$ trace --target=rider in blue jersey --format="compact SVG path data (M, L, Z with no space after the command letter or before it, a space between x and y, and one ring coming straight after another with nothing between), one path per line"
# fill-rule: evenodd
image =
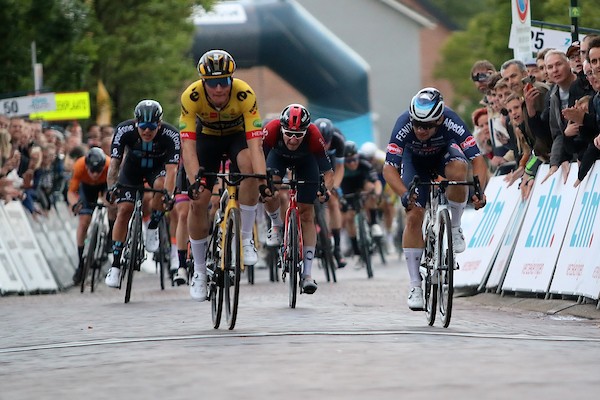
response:
M473 175L479 176L482 191L487 183L487 167L474 138L460 117L453 111L445 106L441 93L436 88L423 88L412 98L410 108L397 119L387 149L386 161L383 172L386 181L401 198L406 211L406 225L403 236L403 250L406 258L410 281L408 304L412 310L422 310L424 305L419 268L425 245L422 233L422 226L428 194L426 187L420 187L416 194L410 198L407 186L416 174L426 180L433 176L442 176L449 180L462 181L466 180L470 161L473 168ZM452 223L453 248L458 253L464 251L466 247L461 227L461 219L467 200L467 188L463 186L450 186L447 190ZM475 210L485 206L485 195L481 200L474 195L472 200Z

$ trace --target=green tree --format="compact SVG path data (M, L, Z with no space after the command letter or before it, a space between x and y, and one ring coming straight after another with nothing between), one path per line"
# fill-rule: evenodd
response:
M201 6L209 10L216 0L122 0L117 2L112 0L0 0L0 32L3 38L3 44L0 48L0 93L8 94L30 92L33 88L33 76L31 66L31 42L36 41L36 60L44 65L44 88L51 91L65 91L82 90L90 92L91 98L95 99L98 80L102 80L109 92L113 105L113 124L130 117L136 103L143 98L153 98L163 103L166 120L173 123L177 120L179 108L179 96L185 85L185 81L194 78L193 61L190 52L194 34L194 27L190 17L194 6ZM92 121L95 116L93 106Z

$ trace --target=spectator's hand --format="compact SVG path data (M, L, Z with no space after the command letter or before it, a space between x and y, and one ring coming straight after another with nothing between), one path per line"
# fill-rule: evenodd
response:
M520 167L515 170L508 173L504 179L507 183L507 187L509 187L518 179L522 177L525 171L523 167Z
M582 125L578 123L572 121L568 121L567 125L564 131L564 135L568 137L572 137L577 135L579 134L579 130Z
M536 115L535 104L537 99L541 94L539 90L533 86L528 90L524 89L524 95L527 112L529 117L533 117Z
M575 188L576 188L580 185L581 181L578 179L577 178L573 186Z
M569 175L571 164L570 162L566 161L564 161L561 165L562 174L563 178L563 183L566 184Z
M600 135L599 135L595 137L593 142L596 148L600 149Z
M507 162L507 161L504 157L500 156L494 156L491 160L490 162L492 166L497 167Z
M527 200L530 194L533 187L535 181L533 177L529 175L525 175L520 187L521 191L521 196L523 201Z
M552 165L554 166L551 166L547 174L543 179L541 183L543 184L551 176L558 170L558 166Z
M570 107L562 110L562 116L567 120L570 122L574 122L578 124L583 124L584 114L585 116L585 110L581 108L577 107Z

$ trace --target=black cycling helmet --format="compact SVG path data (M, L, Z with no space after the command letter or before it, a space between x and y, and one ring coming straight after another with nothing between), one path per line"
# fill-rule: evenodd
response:
M420 122L428 122L437 121L442 115L445 107L444 104L443 97L438 89L431 87L422 89L412 98L409 111L411 119Z
M352 141L348 141L345 143L344 150L344 157L351 157L357 154L358 153L358 149L356 143Z
M162 119L163 111L161 105L156 101L147 99L139 102L136 106L134 112L134 116L138 123L159 123Z
M85 157L85 163L88 169L92 172L98 173L103 171L106 161L106 156L102 149L98 147L92 147L88 152Z
M327 144L331 143L334 133L335 129L333 124L331 120L326 118L319 118L313 123L316 125L324 139Z
M299 104L290 104L283 110L280 116L280 124L283 129L291 131L306 131L311 121L310 113L308 111L305 107Z
M203 79L210 78L230 77L234 72L236 68L235 62L230 54L223 50L210 50L203 54L198 62L197 69L200 75Z

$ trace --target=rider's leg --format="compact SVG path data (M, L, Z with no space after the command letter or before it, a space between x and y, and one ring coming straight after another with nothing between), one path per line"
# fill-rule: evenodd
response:
M256 214L258 199L258 180L254 178L245 179L240 183L239 194L239 200L241 215L241 227L242 243L244 250L244 261L245 265L255 265L258 260L258 255L253 240L253 229L256 218ZM250 149L243 149L237 155L237 164L241 173L248 174L253 173L252 164L250 157Z

